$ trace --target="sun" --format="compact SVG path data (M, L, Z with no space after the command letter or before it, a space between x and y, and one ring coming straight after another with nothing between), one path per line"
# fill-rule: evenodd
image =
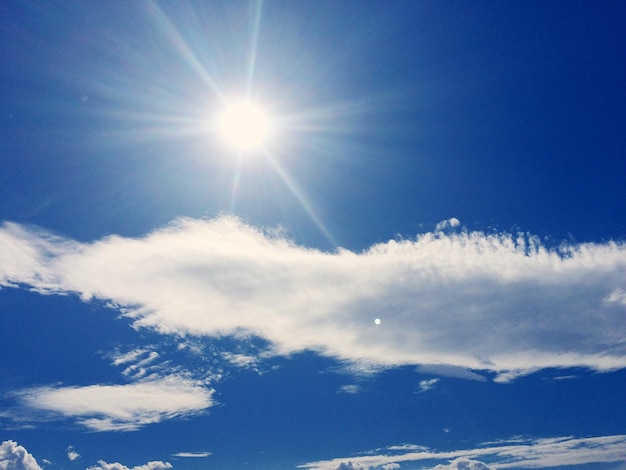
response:
M223 141L229 146L239 151L248 152L261 149L264 145L271 130L271 122L267 113L258 105L246 100L242 100L226 105L218 119L218 132Z

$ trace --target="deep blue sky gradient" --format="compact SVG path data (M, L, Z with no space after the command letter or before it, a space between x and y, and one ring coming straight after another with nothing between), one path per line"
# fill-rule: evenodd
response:
M626 232L626 3L617 1L431 2L266 1L262 5L252 92L279 115L310 113L313 130L294 130L269 150L299 189L300 200L266 159L244 159L234 205L231 191L237 163L201 125L219 102L210 86L176 44L174 32L189 46L189 53L224 93L241 93L246 86L255 2L38 2L6 0L0 6L0 219L46 230L79 241L94 241L113 234L139 238L179 217L206 218L233 213L255 227L281 227L295 243L332 252L339 246L359 253L376 243L433 231L437 223L456 216L468 231L532 233L551 246L567 242L624 241ZM14 391L51 384L78 385L124 383L107 353L147 345L158 349L162 357L195 371L221 368L224 377L214 385L216 405L203 415L165 421L133 432L89 432L70 420L42 420L30 429L0 415L0 441L14 439L51 468L86 468L101 459L133 466L153 460L169 461L177 469L293 468L303 463L359 454L411 442L440 450L470 449L484 442L515 437L594 436L626 434L626 374L623 370L602 374L584 369L539 371L506 384L469 380L441 376L435 389L420 393L420 381L434 377L408 366L362 375L349 373L344 362L309 352L263 360L259 372L218 363L220 350L260 351L265 346L230 344L228 338L195 338L205 351L204 360L177 350L179 338L131 328L130 321L102 301L85 302L74 295L43 295L19 287L0 289L0 409L20 408ZM212 452L206 460L171 457L182 450ZM306 199L333 238L324 235L301 202ZM82 456L72 463L65 456L69 444ZM344 385L358 385L359 393L340 392Z

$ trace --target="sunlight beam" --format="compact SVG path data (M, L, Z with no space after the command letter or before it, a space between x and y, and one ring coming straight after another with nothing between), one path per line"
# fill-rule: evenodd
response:
M254 4L252 8L254 8L254 15L252 27L252 35L250 49L250 53L247 72L246 94L246 98L249 99L251 94L252 86L255 72L257 55L258 40L261 20L263 3L262 0L257 0Z
M176 28L171 22L167 16L155 2L148 2L149 10L157 23L174 46L191 67L204 81L215 95L219 98L221 102L224 102L224 96L216 82L204 67L182 37Z
M319 230L332 245L335 249L339 246L335 239L317 215L305 196L304 192L299 188L297 184L290 176L280 165L267 149L264 149L265 156L269 161L278 175L279 175L287 187L298 201L302 207Z
M239 185L241 174L241 170L242 158L240 154L237 159L237 163L234 175L233 176L233 181L231 191L230 208L230 212L233 213L235 212L235 206L238 193L239 189Z

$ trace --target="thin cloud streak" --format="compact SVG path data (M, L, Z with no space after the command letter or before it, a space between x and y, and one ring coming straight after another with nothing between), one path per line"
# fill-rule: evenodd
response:
M402 453L397 451L407 447L407 451L412 446L388 447L387 452L376 455L367 455L348 458L339 458L302 464L297 467L309 470L338 470L343 465L350 465L354 468L372 469L383 468L387 465L402 462L427 462L448 461L450 464L437 464L434 469L447 469L466 468L459 463L473 462L476 469L487 468L544 468L595 463L606 463L621 462L626 454L626 435L583 438L563 437L525 440L519 439L488 444L480 448L439 452L415 445L415 450Z
M201 452L181 452L173 454L172 455L173 457L186 458L205 458L210 456L213 454L210 452L203 451Z
M115 305L140 328L151 328L163 334L224 336L253 333L272 342L274 354L286 354L307 349L355 363L389 366L408 364L445 365L498 372L501 382L546 367L584 366L603 372L626 367L626 350L623 293L626 288L626 246L616 243L567 245L550 251L532 237L522 235L471 233L426 233L413 240L383 242L360 254L340 249L333 254L302 247L280 236L249 226L234 218L224 217L211 220L182 219L139 240L112 236L86 245L6 222L0 229L0 286L23 287L45 293L77 293L83 300L103 299Z

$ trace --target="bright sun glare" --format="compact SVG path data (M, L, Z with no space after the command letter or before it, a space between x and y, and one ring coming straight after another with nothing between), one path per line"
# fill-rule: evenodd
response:
M222 114L219 118L218 125L219 134L228 145L240 151L250 151L259 149L265 142L270 130L270 121L268 115L258 106L248 101L241 101L229 105L223 110Z

